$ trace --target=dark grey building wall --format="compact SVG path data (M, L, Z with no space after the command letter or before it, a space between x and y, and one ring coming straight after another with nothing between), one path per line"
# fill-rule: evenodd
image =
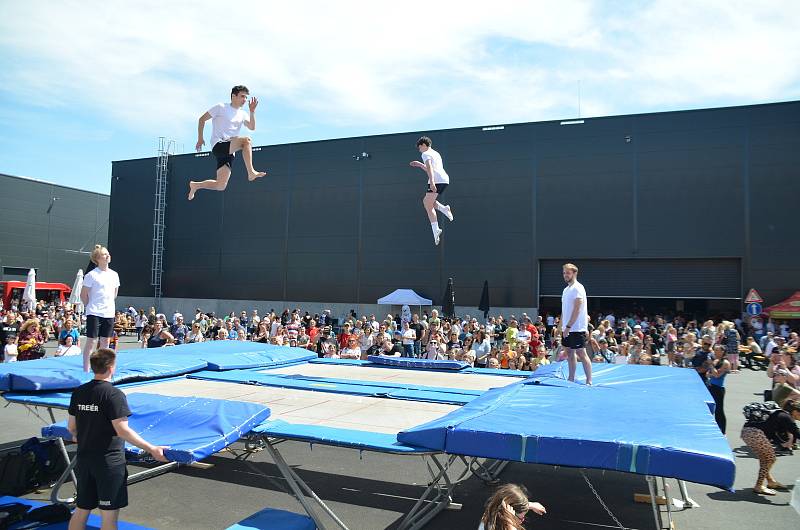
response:
M442 201L453 205L456 222L443 221L444 241L436 248L421 204L425 175L407 164L418 157L414 144L420 132L261 147L254 155L256 166L270 171L267 177L249 184L238 159L226 193L201 191L193 202L186 201L188 180L212 177L215 163L209 156L183 155L171 157L163 295L178 298L250 299L371 303L397 287L409 287L439 303L448 277L455 278L458 305L477 305L484 279L489 281L493 307L538 307L541 262L624 259L628 275L645 274L669 260L709 260L741 275L736 285L720 285L720 293L757 287L770 304L798 288L800 250L789 239L797 225L793 202L800 191L800 101L776 104L588 119L575 125L546 122L507 125L498 131L473 128L424 132L432 137L453 180ZM110 240L117 270L123 275L123 295L151 296L149 283L155 159L114 162ZM636 283L621 278L616 296L647 296L637 292ZM694 288L682 292L680 277L670 278L667 297L691 296ZM352 158L363 151L371 155L366 160Z
M36 180L0 174L0 279L10 280L18 277L3 273L3 267L36 268L38 281L62 282L72 286L78 268L85 269L89 259L88 253L96 243L105 244L107 240L109 204L110 199L108 195L70 188ZM52 210L46 212L52 201Z

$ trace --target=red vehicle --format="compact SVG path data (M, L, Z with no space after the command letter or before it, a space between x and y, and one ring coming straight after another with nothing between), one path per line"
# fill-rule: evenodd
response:
M43 300L49 302L63 303L67 301L71 292L71 287L62 283L36 282L36 296L37 300ZM26 283L23 281L0 281L0 293L2 293L3 308L10 307L12 299L21 300Z

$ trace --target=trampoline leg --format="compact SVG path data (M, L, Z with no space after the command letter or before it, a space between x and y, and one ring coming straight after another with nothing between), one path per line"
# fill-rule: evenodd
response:
M686 509L699 507L699 504L690 497L689 496L687 487L685 481L681 480L677 480L678 484L681 495L683 502L683 509Z
M441 511L451 506L453 484L448 474L449 468L457 458L453 456L448 457L445 464L441 463L435 455L428 455L428 458L438 470L432 469L427 459L426 464L432 477L432 481L419 499L398 526L398 530L419 530ZM456 508L461 508L457 505L452 506Z
M296 474L286 462L278 451L269 440L266 440L266 448L269 452L274 462L283 475L292 491L293 495L302 506L305 511L314 521L319 530L325 530L325 526L319 518L317 514L310 505L303 494L300 484L304 485L307 491L310 491L314 499L327 514L331 516L338 525L344 530L348 530L347 526L329 509L319 497L315 495L311 489Z
M127 484L131 485L136 483L165 473L180 466L180 464L176 462L169 462L157 466L157 467L138 472L128 476Z
M646 479L648 484L651 500L651 505L653 510L655 526L656 530L663 530L661 517L660 510L657 503L657 498L658 486L655 477L648 475L647 474Z
M71 460L63 440L60 437L55 440L63 457L64 457L67 467L53 487L51 493L51 502L54 504L71 504L75 502L75 498L67 498L63 499L58 496L61 488L68 478L71 479L77 490L77 481L74 472L74 468L78 458Z
M671 529L673 528L672 509L672 500L670 492L671 488L667 482L666 478L661 477L662 485L663 490L666 501L667 522L668 522L667 528Z

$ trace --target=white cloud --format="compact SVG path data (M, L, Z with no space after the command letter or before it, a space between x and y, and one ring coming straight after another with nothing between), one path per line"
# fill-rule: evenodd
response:
M799 12L796 2L745 3L659 1L624 11L613 4L575 1L555 3L527 1L398 3L357 1L232 4L213 2L17 2L5 5L0 27L0 88L3 100L59 109L86 109L106 115L112 123L151 136L165 134L191 138L195 118L214 102L226 99L230 86L242 81L261 97L271 116L314 116L305 129L340 127L390 131L409 130L426 123L436 127L570 117L576 114L577 80L582 80L582 115L705 105L717 101L746 103L798 97L800 84ZM35 94L33 102L26 99L28 90ZM287 123L286 129L303 126Z

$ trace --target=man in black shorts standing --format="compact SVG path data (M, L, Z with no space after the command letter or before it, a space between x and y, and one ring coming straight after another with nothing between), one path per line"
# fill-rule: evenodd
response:
M248 100L249 92L246 86L240 85L232 87L231 96L231 102L227 104L216 104L199 118L198 127L198 140L195 148L199 152L204 144L203 133L205 121L212 120L212 135L210 143L212 147L212 153L216 158L216 178L197 182L190 180L188 199L193 200L196 192L201 189L222 191L226 188L231 172L231 165L237 151L241 150L249 182L266 175L266 173L254 170L252 162L252 138L239 136L239 132L243 123L249 130L254 131L256 126L256 117L255 113L258 102L256 97L250 98L249 107L250 112L249 116L241 109Z
M426 172L428 183L423 201L424 208L431 224L435 245L439 244L443 230L439 228L437 214L437 210L445 215L449 221L453 221L453 215L451 207L438 202L438 198L442 195L449 184L449 177L444 168L441 155L432 148L432 141L428 136L422 136L417 142L417 147L423 162L411 161L410 165Z
M91 354L90 363L94 376L93 380L80 386L73 392L69 407L68 428L78 445L76 474L77 482L77 507L69 521L69 530L83 530L92 510L99 507L101 512L103 530L116 530L120 509L128 505L127 484L127 471L124 450L124 441L128 442L148 452L158 461L165 462L164 447L154 446L143 439L128 426L129 410L125 394L110 383L114 373L116 356L113 350L102 348Z
M567 284L562 294L562 312L561 316L563 344L567 351L567 357L569 368L569 381L574 381L577 367L576 354L583 366L586 378L586 384L591 386L592 378L592 367L591 360L586 352L585 344L588 327L588 321L587 298L584 286L577 281L578 267L570 262L562 266L563 279Z

